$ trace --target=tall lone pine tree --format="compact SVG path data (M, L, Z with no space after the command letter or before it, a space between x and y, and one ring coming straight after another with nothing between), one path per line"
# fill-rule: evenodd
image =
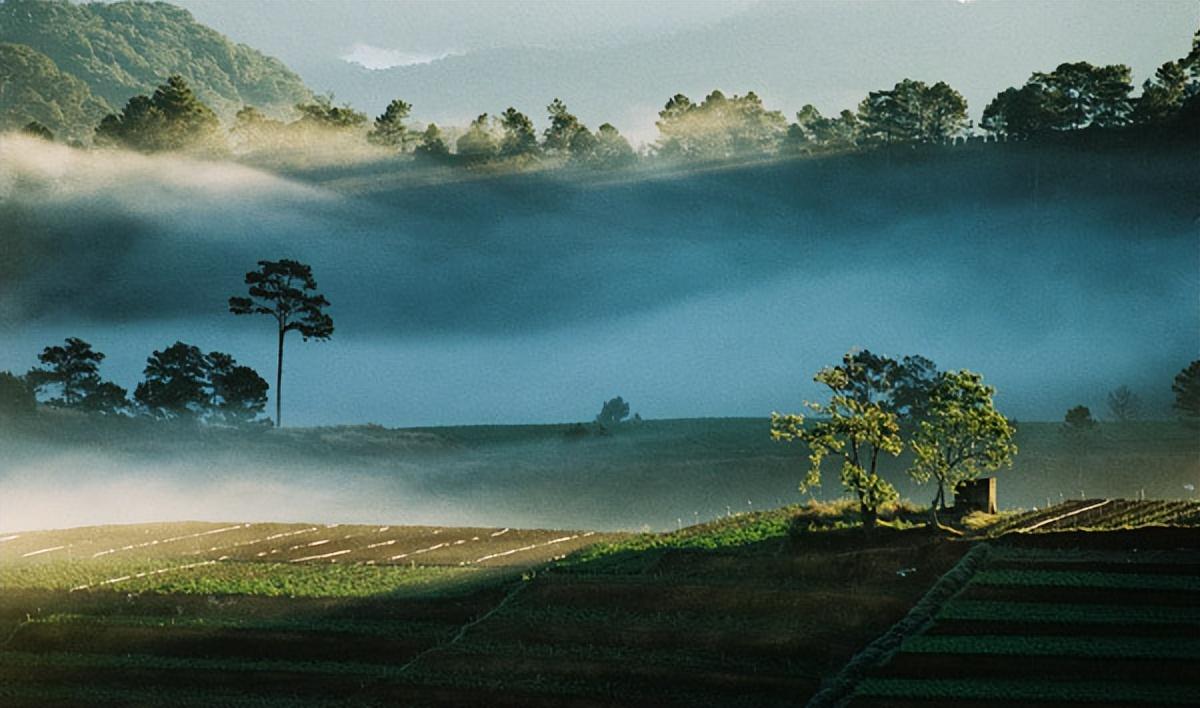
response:
M261 314L273 316L278 324L278 351L275 393L276 403L275 426L281 427L281 412L283 355L285 335L290 331L298 331L305 341L309 339L328 340L334 331L333 319L322 310L330 305L324 296L316 291L317 286L309 266L293 260L284 259L279 261L258 261L259 269L245 274L245 282L249 287L249 297L230 297L229 308L234 315Z

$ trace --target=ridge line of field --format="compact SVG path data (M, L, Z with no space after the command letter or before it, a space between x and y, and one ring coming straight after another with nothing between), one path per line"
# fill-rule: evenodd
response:
M948 571L940 577L902 619L852 657L837 674L827 680L807 704L805 708L837 708L845 704L852 695L857 684L864 679L867 671L882 664L898 651L903 642L928 627L943 605L964 589L987 558L991 548L988 543L977 543Z
M429 655L445 650L462 640L470 629L480 624L500 611L530 583L523 578L515 584L495 606L478 617L466 623L448 640L430 647L420 652L396 670L398 675L404 674Z

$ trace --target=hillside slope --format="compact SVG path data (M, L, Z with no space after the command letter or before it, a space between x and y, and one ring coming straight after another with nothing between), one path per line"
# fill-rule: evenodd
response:
M63 71L85 82L95 94L114 107L121 107L132 95L149 92L167 76L176 73L185 77L201 98L224 117L230 117L245 104L253 104L278 115L312 95L301 79L281 62L246 46L230 42L225 36L197 22L187 11L165 3L128 2L75 4L62 0L7 0L0 5L0 42L24 44L48 56Z
M84 138L100 119L113 109L105 100L95 95L86 83L60 69L54 61L44 54L26 45L0 42L0 131L22 128L32 121L36 121L51 129L56 135L73 138Z

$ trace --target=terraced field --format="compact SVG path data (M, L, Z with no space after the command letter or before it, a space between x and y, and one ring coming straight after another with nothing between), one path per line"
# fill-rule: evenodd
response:
M857 685L851 706L910 706L952 703L959 706L1012 704L1116 706L1200 704L1200 576L1200 532L1193 528L1148 527L1128 531L1009 534L988 549L986 560L963 589L943 605L924 631L905 640L896 654Z
M24 534L0 542L0 706L213 705L663 706L793 705L804 700L861 645L896 621L942 572L954 564L966 547L916 531L884 530L867 545L854 529L789 534L797 507L737 516L673 533L631 536L539 531L260 524L191 524L104 528Z

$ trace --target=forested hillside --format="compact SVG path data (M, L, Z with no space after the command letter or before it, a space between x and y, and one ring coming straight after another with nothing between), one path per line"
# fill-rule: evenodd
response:
M149 92L171 74L183 75L201 99L223 117L230 117L246 104L253 104L267 112L282 115L312 95L301 79L281 62L244 45L235 44L216 31L196 22L188 11L166 3L129 2L73 4L64 0L4 0L0 5L0 42L23 45L51 59L50 65L12 47L0 52L0 129L12 128L15 121L36 119L57 132L75 133L91 130L103 113L122 106L131 96ZM86 97L78 82L85 84L96 98ZM108 105L102 110L93 109L97 97ZM19 102L22 110L14 112L5 108ZM27 86L35 87L40 96L29 96Z

